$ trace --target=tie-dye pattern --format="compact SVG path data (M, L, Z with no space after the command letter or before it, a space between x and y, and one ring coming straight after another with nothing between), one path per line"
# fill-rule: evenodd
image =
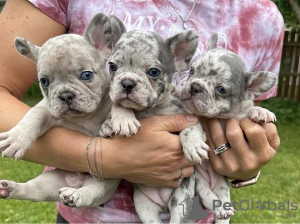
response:
M250 71L267 70L278 74L280 65L281 53L283 41L284 27L283 19L276 6L269 0L196 0L197 3L187 22L188 28L197 30L200 35L198 49L191 63L200 55L207 50L207 41L212 32L217 32L219 36L218 45L233 51L242 57ZM52 0L28 0L50 17L68 28L69 33L83 34L88 23L96 13L101 12L108 14L114 14L122 20L128 30L150 30L158 33L165 38L173 35L183 30L183 22L166 0ZM82 209L72 209L58 203L58 209L67 220L71 223L116 222L140 222L135 212L132 196L133 190L131 184L123 180L120 186L113 198L102 207ZM170 0L184 19L188 15L195 0L176 1ZM185 81L189 72L183 70L174 77L174 83L180 88ZM258 99L266 99L276 95L277 87L276 86ZM213 221L213 215L212 213L205 219L196 223L208 223ZM164 220L168 219L168 214L161 215Z

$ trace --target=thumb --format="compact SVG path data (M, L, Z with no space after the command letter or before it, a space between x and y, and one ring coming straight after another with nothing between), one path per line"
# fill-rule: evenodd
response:
M188 114L177 114L173 115L163 116L157 117L156 123L157 121L157 125L155 125L155 130L158 131L178 132L180 132L186 128L190 126L194 125L198 123L198 117L194 115Z

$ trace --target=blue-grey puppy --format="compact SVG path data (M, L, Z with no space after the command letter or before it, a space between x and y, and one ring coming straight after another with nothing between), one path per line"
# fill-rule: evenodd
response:
M111 83L110 96L113 102L111 117L102 126L101 130L103 136L108 136L114 133L129 136L136 133L140 128L140 124L139 119L150 116L161 115L167 115L179 113L188 113L184 108L178 99L176 99L170 94L173 89L172 80L173 74L184 69L188 66L198 44L198 35L196 31L189 30L165 39L155 33L148 31L132 31L124 33L116 45L112 55L109 61L110 67ZM169 209L171 213L171 223L181 223L185 220L188 208L193 201L187 199L194 195L194 185L195 181L193 176L184 180L180 187L176 189L166 188L156 188L157 192L152 188L146 188L140 185L135 186L134 199L136 210L143 223L162 223L158 213ZM207 159L207 153L208 147L205 143L206 137L201 125L197 124L184 130L180 133L180 137L183 147L184 152L188 160L201 164L203 159ZM165 194L167 199L162 199L163 203L159 203L153 198L159 198L152 194L160 195Z
M83 36L75 34L66 34L52 38L40 47L34 45L24 38L16 37L15 44L17 49L21 54L37 63L38 78L43 96L43 100L33 107L17 125L7 132L0 134L0 148L3 157L10 157L20 159L36 139L52 127L59 126L78 131L91 136L98 135L101 123L105 120L108 113L111 109L112 103L109 96L109 76L105 68L106 62L112 51L112 47L126 29L117 17L112 16L108 17L103 14L97 14L90 22ZM6 180L0 180L0 198L40 201L61 201L66 205L74 207L97 206L108 200L116 190L119 180L113 179L108 179L102 182L95 181L90 175L75 173L54 169L39 176L25 183L18 183Z
M276 120L275 115L267 109L259 107L254 107L253 100L260 95L270 90L276 82L276 74L267 71L255 72L248 72L244 61L237 55L231 51L221 48L217 48L218 35L215 33L209 38L208 51L197 59L192 65L188 79L180 94L180 98L184 106L195 115L211 118L221 118L223 119L236 118L240 120L247 117L258 123L272 122ZM220 209L223 205L218 206L214 209L213 201L220 201L224 204L230 202L230 193L229 186L226 179L213 171L211 165L208 161L204 161L201 165L197 166L197 170L209 170L215 180L215 186L211 190L211 183L198 172L195 173L196 179L196 192L202 199L204 205L216 214L216 223L221 221L217 219L225 219L220 222L229 222L228 218L234 214L233 208L229 208L228 210Z

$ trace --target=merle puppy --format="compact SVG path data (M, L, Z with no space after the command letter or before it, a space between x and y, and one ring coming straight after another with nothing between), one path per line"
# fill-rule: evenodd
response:
M245 62L237 55L231 51L221 48L217 48L218 35L215 33L210 36L208 47L208 51L197 59L192 65L189 77L181 92L180 97L181 101L185 107L195 115L211 118L219 118L223 119L236 118L240 120L247 117L258 123L274 122L276 119L274 114L265 108L258 107L254 107L253 100L260 95L270 90L276 82L276 74L267 71L253 72L249 72L246 67ZM235 212L231 207L229 210L218 211L219 208L213 209L213 200L219 200L223 202L230 202L229 187L226 179L215 172L207 160L195 168L200 172L195 172L196 180L196 192L202 199L203 204L208 208L215 212L217 218L228 218ZM205 178L200 174L207 170L214 179L213 187L209 179Z
M126 29L120 20L113 16L108 17L103 14L97 14L90 22L83 36L72 34L66 34L52 38L40 47L34 45L24 38L16 38L15 45L18 51L23 55L37 63L38 78L43 96L43 100L33 107L17 125L7 132L0 134L0 148L3 157L21 158L35 140L53 126L60 126L81 132L90 136L98 135L102 123L111 109L112 103L109 96L109 76L104 66L111 53L111 48ZM108 179L102 182L96 181L89 175L54 169L24 183L18 183L7 180L0 180L0 197L7 199L17 199L39 201L61 201L66 205L74 207L97 206L110 198L118 186L119 180L115 179Z

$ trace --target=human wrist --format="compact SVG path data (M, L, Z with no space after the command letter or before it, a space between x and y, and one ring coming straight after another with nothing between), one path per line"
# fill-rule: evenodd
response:
M102 166L103 178L122 178L123 176L123 172L129 167L123 163L126 158L126 154L123 149L122 145L122 141L118 140L123 137L116 136L111 138L105 139L107 138L102 138L102 162L101 160ZM99 159L97 161L98 166L100 166L100 152L98 152Z
M234 188L239 188L252 185L256 184L260 175L261 171L259 171L255 176L246 180L237 180L239 179L233 180L230 182L230 186Z

